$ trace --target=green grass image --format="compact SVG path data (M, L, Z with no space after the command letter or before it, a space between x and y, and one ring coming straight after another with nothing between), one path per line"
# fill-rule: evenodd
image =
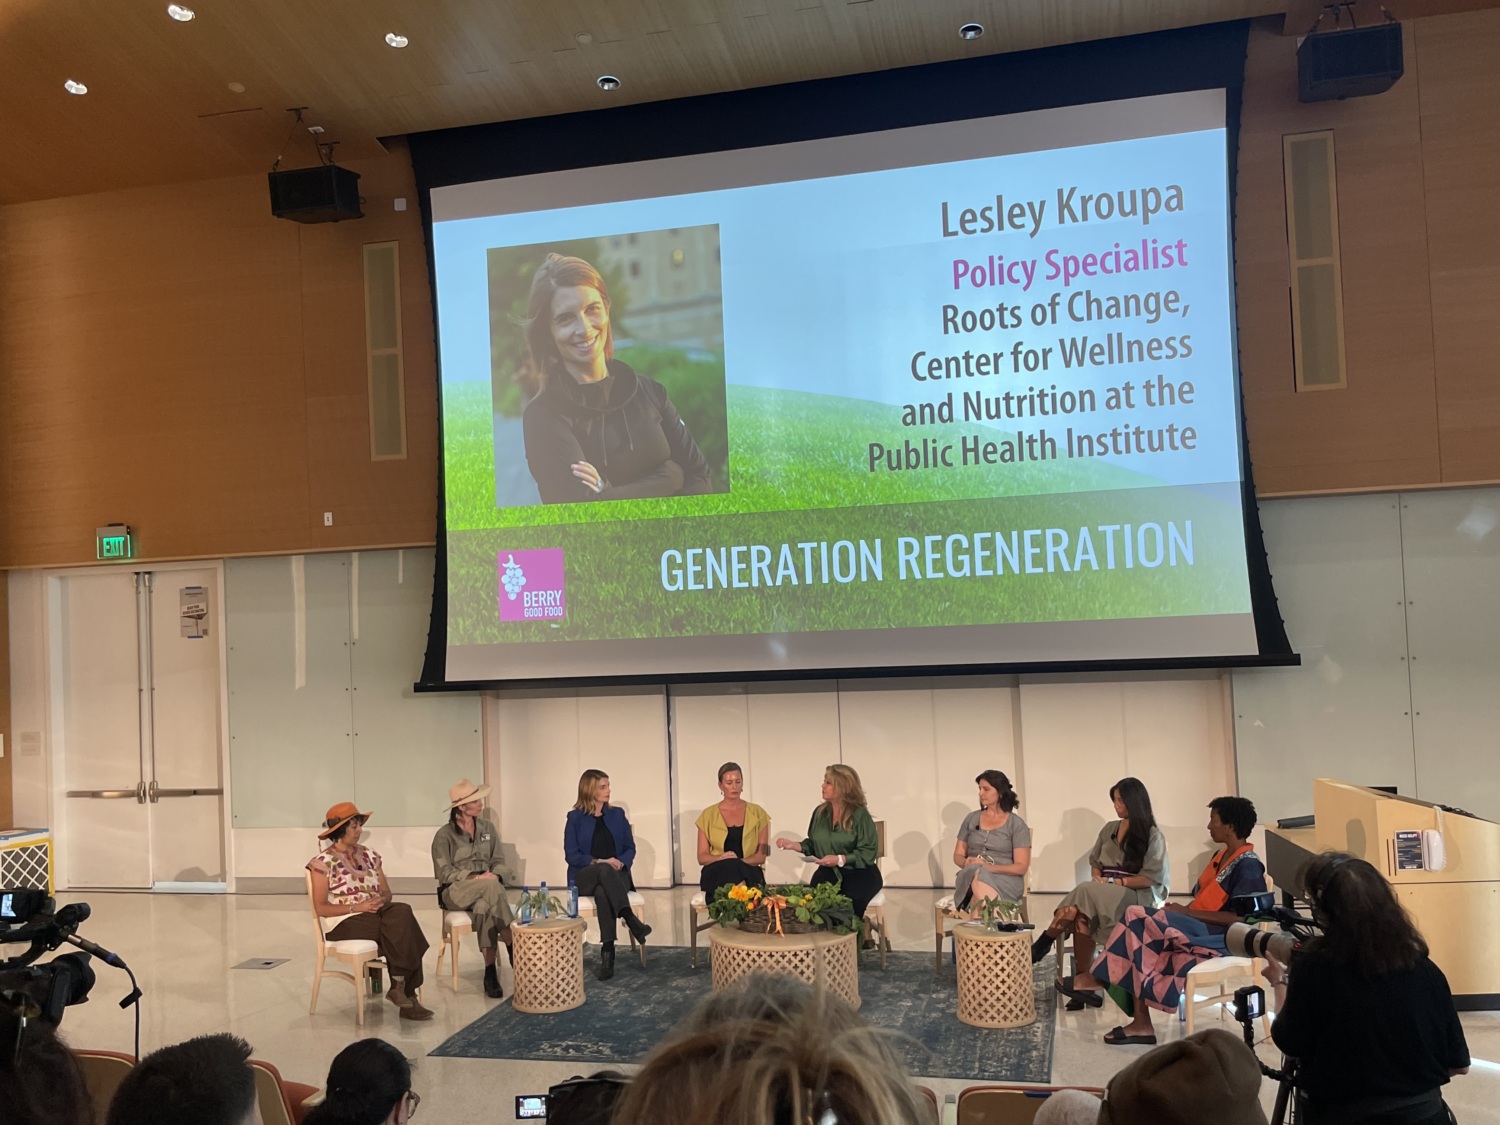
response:
M449 644L464 644L788 632L1129 618L1248 612L1249 598L1243 572L1242 524L1235 485L1170 487L877 505L830 511L811 508L661 520L617 521L611 525L459 530L449 532ZM1093 529L1101 525L1192 520L1195 555L1191 566L937 578L900 577L897 556L897 537L1035 528ZM689 547L834 541L882 540L884 580L671 592L662 587L661 552ZM567 616L563 622L498 622L496 556L500 550L563 546L567 562ZM829 479L830 503L848 503ZM1096 555L1104 566L1103 538L1095 533Z
M925 437L957 444L961 437L976 434L993 441L1010 434L974 423L903 428L898 407L856 399L805 392L729 385L728 394L731 493L717 495L496 509L495 505L492 403L487 383L444 384L444 448L448 530L536 527L734 514L1152 487L1162 485L1156 478L1096 460L1067 460L904 472L868 472L867 447L871 441L893 446ZM1060 438L1064 424L1053 424L1048 431Z

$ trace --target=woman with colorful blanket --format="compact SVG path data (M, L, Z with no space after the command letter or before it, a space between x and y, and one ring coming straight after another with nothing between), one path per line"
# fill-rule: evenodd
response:
M1177 1010L1189 968L1201 962L1226 955L1225 935L1229 926L1242 919L1229 908L1235 897L1266 891L1265 867L1247 840L1256 823L1256 809L1247 798L1224 796L1210 801L1209 835L1221 847L1198 878L1195 898L1186 906L1170 906L1157 911L1134 905L1127 909L1093 965L1089 981L1080 981L1080 987L1106 987L1133 1019L1103 1037L1107 1044L1156 1044L1149 1008L1155 1007L1168 1012Z

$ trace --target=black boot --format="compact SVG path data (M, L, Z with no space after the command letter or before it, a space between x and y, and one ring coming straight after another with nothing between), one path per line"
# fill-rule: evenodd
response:
M485 967L484 978L484 988L486 996L497 1000L503 998L503 989L498 974L498 969L496 965L492 964Z
M601 944L601 961L596 973L597 980L604 981L610 979L614 975L615 957L615 944L611 942Z
M627 908L620 916L632 936L637 943L644 945L647 937L652 931L652 927L639 919L632 909Z
M1043 960L1054 944L1055 938L1044 931L1036 940L1031 947L1031 964L1036 964Z

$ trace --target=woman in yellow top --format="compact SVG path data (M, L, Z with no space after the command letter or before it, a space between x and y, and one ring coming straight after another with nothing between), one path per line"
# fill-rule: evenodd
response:
M763 867L769 851L770 817L762 807L742 800L743 772L737 763L727 762L718 769L718 784L723 800L705 809L697 820L697 857L701 866L700 889L709 897L721 886L742 883L752 886L765 886Z

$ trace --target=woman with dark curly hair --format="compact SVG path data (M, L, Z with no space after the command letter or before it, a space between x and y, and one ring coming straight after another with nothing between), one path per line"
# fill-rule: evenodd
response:
M523 433L527 462L544 504L708 493L712 487L707 462L663 386L614 358L609 292L597 268L582 259L549 254L534 276L527 307L525 333L530 363L528 374L535 395L523 410Z
M1272 1028L1272 1039L1282 1051L1298 1060L1298 1085L1306 1099L1305 1120L1311 1125L1446 1125L1453 1120L1440 1092L1451 1076L1468 1072L1470 1056L1445 975L1428 957L1428 947L1383 875L1372 864L1345 853L1327 853L1310 862L1303 876L1304 889L1323 934L1306 945L1290 965L1286 999Z
M969 814L960 826L953 859L958 871L955 883L954 902L956 909L975 911L986 900L992 897L1019 903L1025 892L1025 877L1031 859L1031 830L1017 812L1019 799L1008 777L999 770L986 770L976 777L979 809Z

